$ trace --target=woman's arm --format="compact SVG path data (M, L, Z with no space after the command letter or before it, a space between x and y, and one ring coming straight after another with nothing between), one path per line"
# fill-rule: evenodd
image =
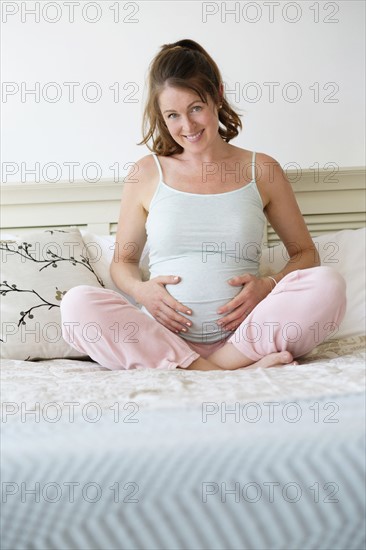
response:
M139 265L140 258L147 238L145 229L146 215L141 199L142 195L141 191L142 183L138 177L141 172L141 164L145 163L143 158L137 164L137 177L129 179L130 174L135 174L136 167L132 167L124 183L121 200L120 213L117 230L115 247L113 260L110 267L111 276L117 287L138 301L138 289L142 282L142 275Z
M257 163L259 175L257 183L265 202L264 212L268 220L286 248L289 256L288 263L276 274L272 276L278 282L286 275L294 270L314 267L320 265L320 257L310 235L296 200L292 187L280 165L272 158L261 153L257 159Z
M292 271L314 267L320 265L319 255L310 235L298 205L291 185L277 161L265 154L256 154L257 186L263 200L264 212L268 220L284 244L289 255L289 262L277 273L270 276L278 283L286 275ZM242 290L229 302L218 310L218 314L227 314L217 323L227 330L235 330L258 303L268 295L276 284L269 277L257 277L253 275L243 274L232 279L229 283L235 286L244 286Z
M154 177L153 167L156 176L156 168L151 156L146 156L137 162L137 176L134 168L133 175L134 180L129 180L129 174L125 181L121 201L121 206L115 245L114 257L110 267L111 276L115 284L123 291L134 298L136 302L144 306L157 321L173 332L178 333L182 330L186 331L186 325L191 323L182 313L191 314L190 310L175 298L166 290L165 285L170 284L179 284L181 278L173 275L164 275L155 277L146 281L142 281L142 273L139 267L140 258L147 239L145 226L147 215L143 199L144 194L149 195L146 190Z

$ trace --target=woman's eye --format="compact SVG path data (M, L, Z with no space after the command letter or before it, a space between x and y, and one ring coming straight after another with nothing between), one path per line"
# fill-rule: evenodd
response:
M191 112L198 112L202 110L202 107L198 105L197 105L193 107L192 106ZM169 119L174 119L179 116L177 113L171 113L166 117Z

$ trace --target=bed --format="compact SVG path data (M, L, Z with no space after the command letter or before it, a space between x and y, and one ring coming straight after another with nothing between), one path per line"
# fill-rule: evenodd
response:
M322 549L357 550L365 548L365 260L364 169L344 169L331 176L324 170L316 182L312 171L289 174L301 208L325 265L332 265L346 277L348 310L341 327L329 327L329 338L296 364L277 368L217 372L136 370L111 372L85 357L73 357L50 340L35 351L34 343L15 341L3 354L1 371L2 409L2 484L1 545L4 550L27 549L170 549L262 549ZM75 226L87 248L93 272L81 265L80 270L90 278L101 278L106 288L114 288L108 274L119 207L121 183L107 181L98 183L13 185L2 187L3 268L7 273L11 267L10 250L17 234L27 243L36 232L50 231L54 241ZM263 242L261 272L274 273L284 262L284 251L269 226ZM24 259L19 275L35 284ZM59 261L57 270L50 266L42 272L54 276L65 262ZM8 294L3 301L16 294L7 275ZM146 277L146 252L140 266ZM56 306L48 313L57 314Z

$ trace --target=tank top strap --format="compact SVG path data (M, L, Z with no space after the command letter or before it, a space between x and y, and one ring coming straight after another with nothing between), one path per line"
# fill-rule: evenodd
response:
M157 166L160 178L160 181L164 180L163 179L162 169L156 153L154 153L152 154Z
M252 158L252 181L254 181L255 183L256 179L255 164L256 152L253 151Z

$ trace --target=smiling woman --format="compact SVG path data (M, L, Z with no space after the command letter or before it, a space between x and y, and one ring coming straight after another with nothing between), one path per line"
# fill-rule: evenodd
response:
M76 287L66 294L61 305L63 321L76 324L74 341L64 334L69 343L106 367L113 369L144 367L165 369L184 368L199 370L237 369L254 365L265 367L288 363L307 353L327 337L329 323L339 324L345 313L345 282L339 273L329 267L320 267L318 254L300 211L290 184L278 163L267 155L239 148L228 143L239 133L242 121L226 100L219 68L202 47L191 39L164 45L151 63L148 84L148 97L144 115L142 144L146 144L153 153L137 161L137 186L135 166L125 181L111 272L115 284L142 306L141 310L113 291L88 287ZM290 259L280 272L261 278L258 273L262 239L266 217L285 245ZM123 327L130 323L139 329L139 337L132 344L124 342L122 332L117 341L114 329L116 322ZM84 341L82 327L91 320L100 326L102 337L96 342ZM149 249L150 280L143 281L138 265L146 241ZM315 322L319 328L316 342L312 328Z
M208 122L207 117L211 118L216 139L218 134L228 142L237 136L242 125L239 115L233 110L224 96L222 78L217 64L199 44L191 40L182 40L174 44L163 45L159 53L153 60L150 66L148 85L148 97L144 111L143 124L143 140L139 143L148 145L151 138L153 143L152 150L159 155L165 156L182 153L188 140L182 141L182 137L202 131L199 127L192 129L197 123ZM187 133L182 135L180 140L176 140L179 129ZM177 126L171 124L177 119ZM203 112L203 120L199 114Z

